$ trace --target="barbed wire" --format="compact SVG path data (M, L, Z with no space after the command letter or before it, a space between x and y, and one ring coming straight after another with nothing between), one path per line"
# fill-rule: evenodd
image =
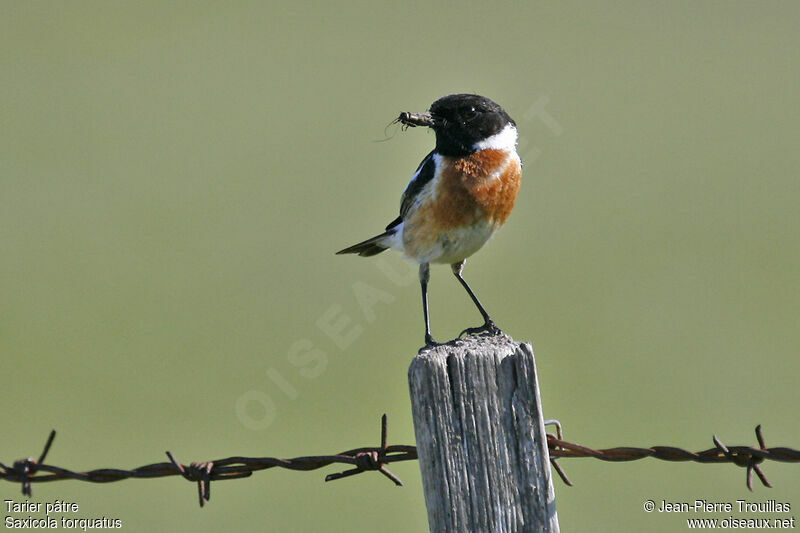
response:
M621 447L597 450L565 441L560 438L560 427L558 437L548 433L548 444L551 461L556 471L567 485L572 485L557 462L557 458L578 457L589 457L611 462L623 462L643 459L649 457L665 461L678 462L716 463L732 463L746 469L746 486L752 491L752 477L754 472L765 487L772 487L759 465L765 460L785 462L800 462L800 450L783 447L767 448L763 436L761 425L757 425L755 431L759 447L741 446L726 446L716 435L712 436L715 447L696 452L670 446L654 446L649 448Z
M387 417L383 415L381 425L381 442L379 447L365 447L353 449L333 455L307 456L288 459L269 457L244 457L236 456L207 462L193 462L188 465L182 465L170 451L165 452L170 462L154 463L129 470L106 468L81 473L43 463L55 438L55 429L51 432L39 459L29 458L15 461L11 467L0 462L0 479L22 483L22 495L32 497L31 483L46 482L69 479L97 483L107 483L132 478L156 478L180 475L190 481L197 482L199 502L201 507L210 499L210 481L237 479L251 476L255 472L276 467L293 470L304 471L316 470L336 463L354 465L352 469L328 475L326 481L336 480L366 471L376 470L401 487L402 481L384 466L389 463L417 459L416 446L387 445Z
M10 467L0 461L0 479L22 484L22 495L32 497L32 483L50 482L69 479L95 483L107 483L132 478L142 479L180 476L197 484L199 503L201 507L210 499L210 482L250 477L254 472L277 467L296 471L310 471L336 464L352 465L351 469L327 475L325 481L332 481L368 471L378 471L398 486L402 486L402 481L386 468L387 464L418 459L417 448L410 445L387 445L387 418L384 413L381 420L381 446L356 448L332 455L308 456L285 459L270 457L245 457L237 456L211 461L181 464L172 452L166 451L169 462L154 463L129 470L109 468L78 472L44 463L56 435L52 430L38 459L32 457L15 461ZM621 447L597 450L563 440L559 423L552 421L557 426L557 434L547 434L550 462L565 484L573 486L558 462L560 458L592 458L612 462L620 462L651 458L672 462L731 463L747 469L746 485L752 491L752 475L756 474L765 487L772 486L759 466L763 461L800 462L800 450L783 447L767 448L759 425L755 430L759 447L741 446L725 446L716 435L712 438L716 447L697 452L669 446L654 446L649 448Z

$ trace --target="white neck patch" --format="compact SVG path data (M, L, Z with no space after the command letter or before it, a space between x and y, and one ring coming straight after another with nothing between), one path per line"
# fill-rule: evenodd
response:
M518 136L516 128L511 124L509 123L502 131L477 143L474 144L472 148L478 151L486 149L491 149L511 151L515 150Z

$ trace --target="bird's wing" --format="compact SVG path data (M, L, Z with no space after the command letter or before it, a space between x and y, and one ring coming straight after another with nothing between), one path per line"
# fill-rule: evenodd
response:
M435 174L436 166L433 156L433 150L422 160L414 175L407 186L402 196L400 212L400 216L386 228L397 226L400 223L414 203L416 196L420 193L424 186L432 180Z
M400 225L403 221L403 220L402 216L399 216L386 226L385 231L389 231L395 228Z

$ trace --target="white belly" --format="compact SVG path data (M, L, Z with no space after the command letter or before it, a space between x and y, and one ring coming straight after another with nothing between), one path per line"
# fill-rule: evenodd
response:
M489 221L484 221L471 226L456 228L440 232L437 237L423 246L404 246L404 250L408 258L420 263L439 263L452 264L463 260L475 253L490 239L496 230L495 225Z

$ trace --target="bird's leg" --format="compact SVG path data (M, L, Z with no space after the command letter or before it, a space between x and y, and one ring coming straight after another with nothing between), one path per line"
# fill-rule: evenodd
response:
M429 347L437 344L431 335L428 306L427 288L430 277L430 270L429 263L421 263L419 269L419 277L421 286L423 307L425 326L425 347Z
M453 273L465 289L478 309L484 319L484 323L482 326L465 329L460 335L486 333L493 335L501 333L501 329L497 327L472 290L461 274L466 260L451 264Z

